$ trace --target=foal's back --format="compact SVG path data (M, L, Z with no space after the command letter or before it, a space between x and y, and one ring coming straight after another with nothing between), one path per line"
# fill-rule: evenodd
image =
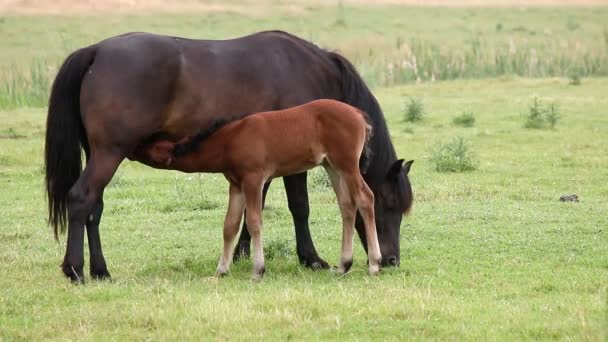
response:
M248 116L235 125L237 139L229 146L233 162L248 169L266 169L269 177L277 177L302 172L321 164L326 160L336 159L335 155L340 155L342 159L346 158L358 161L365 143L367 123L363 114L357 109L347 104L335 100L321 99L302 105L279 111L263 112Z

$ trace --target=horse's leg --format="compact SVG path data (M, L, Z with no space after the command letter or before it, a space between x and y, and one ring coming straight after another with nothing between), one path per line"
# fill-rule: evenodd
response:
M239 229L240 222L245 208L245 204L243 192L241 190L238 186L231 184L229 192L229 203L224 223L223 234L223 253L218 264L216 273L218 276L222 276L228 273L232 257L234 241Z
M236 246L234 252L234 262L242 258L249 258L250 254L250 247L251 237L247 228L246 219L243 223L243 229L242 229ZM265 202L266 196L271 182L270 180L264 184L262 198L262 208L266 207L265 206Z
M361 176L358 169L354 169L349 172L345 172L341 175L344 177L345 183L360 213L365 225L365 231L369 264L368 267L370 275L378 275L381 258L381 254L379 246L375 221L374 206L374 197L373 193Z
M252 240L254 253L253 256L253 271L252 280L256 281L261 279L265 271L262 238L262 218L261 214L262 208L262 195L263 181L261 181L256 177L251 177L243 181L242 186L245 197L246 213L245 212L247 226Z
M99 198L93 209L87 218L86 228L89 245L90 261L90 273L92 278L100 280L110 280L111 278L109 271L108 273L106 262L102 250L99 232L99 227L104 205L103 200L103 191L99 196Z
M96 205L100 199L104 189L111 179L118 166L123 159L122 155L105 151L92 151L92 155L83 172L79 178L69 191L68 206L68 231L66 252L62 266L63 273L74 282L84 282L83 266L84 266L83 246L84 242L84 230L89 216L94 210ZM100 239L97 234L95 238Z
M334 169L329 166L325 166L325 168L329 177L337 199L342 219L343 228L342 235L342 241L341 254L338 272L340 274L344 274L348 272L353 262L353 240L356 209L353 199L339 174Z
M286 191L289 209L292 215L295 229L296 239L296 245L297 253L300 263L314 270L321 269L325 269L329 268L329 264L319 257L312 240L309 228L309 203L307 189L307 172L299 174L283 177L284 184Z

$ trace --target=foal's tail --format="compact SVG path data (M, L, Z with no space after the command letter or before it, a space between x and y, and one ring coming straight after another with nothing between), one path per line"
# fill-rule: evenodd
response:
M366 173L370 163L371 151L369 144L373 134L372 128L369 116L366 112L359 110L358 111L362 116L366 123L365 130L365 136L364 145L361 157L360 156L359 166L362 174Z
M45 149L45 177L48 202L48 223L53 226L55 238L58 239L58 231L65 231L69 190L79 177L82 169L81 146L88 158L89 148L85 130L81 120L80 105L80 90L83 77L95 58L96 46L91 46L73 52L64 62L58 72L52 86L48 110Z

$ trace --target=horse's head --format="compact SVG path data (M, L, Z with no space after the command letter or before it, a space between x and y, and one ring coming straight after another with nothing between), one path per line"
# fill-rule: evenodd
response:
M413 160L404 163L403 158L393 163L386 173L385 177L375 190L376 195L375 200L375 212L377 228L377 232L382 256L382 266L398 266L400 262L400 225L404 214L408 213L411 208L413 201L413 194L410 182L408 176Z

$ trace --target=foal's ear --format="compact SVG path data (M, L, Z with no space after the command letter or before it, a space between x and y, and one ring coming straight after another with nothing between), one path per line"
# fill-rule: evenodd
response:
M403 167L403 165L404 159L399 159L393 163L389 169L387 175L387 179L391 180L392 181L396 180Z
M403 166L403 169L405 173L405 175L408 175L412 164L413 164L414 160L409 160L411 161L407 161Z

